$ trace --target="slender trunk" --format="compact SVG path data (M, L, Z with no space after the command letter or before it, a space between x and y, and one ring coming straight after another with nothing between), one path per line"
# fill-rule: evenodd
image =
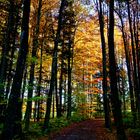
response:
M64 43L62 46L61 62L61 69L59 81L59 102L60 100L59 104L59 108L58 117L61 117L62 115L62 93L63 85L62 87L63 81L64 67L64 56L63 58L64 52Z
M37 17L37 21L35 31L35 35L33 41L32 57L32 60L33 58L32 63L31 61L30 76L29 85L28 94L28 98L26 111L25 118L25 130L28 131L29 127L30 120L31 116L32 108L32 103L31 99L33 95L33 85L34 79L35 65L35 61L37 61L33 59L37 59L36 58L36 56L38 45L38 40L39 32L40 22L41 14L42 0L39 0L38 10Z
M137 89L138 99L137 98L138 102L137 100L138 104L137 102L138 106L138 118L140 122L140 55L139 44L138 29L139 31L138 22L139 24L138 19L138 6L136 10L137 11L133 10L134 16L133 26L134 32L134 37L136 48L136 59L137 73L137 81L138 85ZM138 0L137 2L137 7L138 5Z
M126 99L125 96L126 98L125 91L125 80L123 76L122 78L122 91L123 103L123 113L125 116L126 112Z
M64 85L64 100L63 109L66 110L67 104L66 106L67 100L67 89L66 91L67 87L67 78L65 74Z
M52 104L53 102L52 113L52 118L56 117L55 116L55 100L53 95L53 100Z
M136 123L136 112L135 108L134 95L134 90L133 85L132 78L131 74L132 76L132 70L130 60L129 53L129 49L128 44L126 38L127 38L124 30L124 25L122 17L120 17L122 29L122 34L124 46L126 61L127 71L128 75L129 87L130 95L131 109L131 110L133 117L134 127Z
M57 118L59 115L59 103L60 103L57 89L57 74L56 72L55 79L55 92L56 102L56 106ZM56 69L57 69L57 68L56 67Z
M139 88L138 78L137 71L136 56L136 52L134 44L134 39L132 26L132 22L130 13L130 9L129 0L127 0L127 10L128 12L129 26L131 38L132 53L133 56L132 58L133 60L133 65L134 71L133 72L134 84L134 88L136 101L136 105L137 113L139 114L139 118L138 118L140 122L140 91L139 93L140 89L139 91L140 86Z
M111 98L112 108L114 119L115 124L117 131L117 139L120 140L126 140L126 138L125 131L124 131L122 118L121 105L119 98L118 90L117 85L116 66L115 54L114 47L114 0L111 0L109 4L109 34L108 39L109 55L109 70L110 78L111 94Z
M70 118L71 116L71 110L72 112L71 107L71 94L72 90L71 83L71 74L72 70L71 61L71 45L70 43L69 50L68 63L68 103L67 114L67 118Z
M52 100L52 96L55 86L55 78L57 74L57 57L58 45L60 37L60 33L62 29L62 13L64 9L65 4L65 0L62 0L60 8L59 13L58 25L57 32L54 44L54 50L53 55L52 66L51 75L50 88L47 100L47 107L45 117L43 131L47 131L49 123L50 118L51 106Z
M103 98L104 104L105 120L105 124L106 128L109 128L110 130L111 126L110 112L109 109L109 101L107 95L107 78L106 63L106 47L105 43L104 30L104 24L102 10L102 4L100 0L99 1L100 12L98 9L99 14L98 12L99 16L100 32L101 39L102 45L102 55L103 59L102 57L103 72Z
M138 8L139 4L138 0L136 0L137 2L136 1L137 6L136 4L136 9L133 10L134 19L133 26L134 32L134 36L136 48L136 55L137 63L138 77L139 85L140 83L140 51L139 47L140 49L139 44L139 31L138 33L139 29L139 19L138 15L139 13L139 9Z
M15 22L15 25L13 33L13 40L11 44L12 44L12 48L10 58L11 58L9 64L10 62L9 66L7 78L6 92L5 99L7 99L9 94L11 83L13 76L11 72L12 72L13 60L16 49L16 45L15 47L16 43L15 45L16 41L16 38L18 34L17 32L19 21L20 16L19 18L18 5L16 8L17 10Z
M36 96L40 97L41 95L41 88L42 74L42 63L43 49L41 45L41 49L40 60L40 64L39 75L39 79L38 83L37 92L38 95ZM40 119L40 102L41 104L40 98L37 103L37 121L41 120Z
M35 101L34 106L33 113L33 115L34 123L37 119L37 101Z
M26 86L27 82L26 83L27 77L27 66L25 66L24 74L23 79L23 84L21 94L22 103L23 103L25 90L26 90Z

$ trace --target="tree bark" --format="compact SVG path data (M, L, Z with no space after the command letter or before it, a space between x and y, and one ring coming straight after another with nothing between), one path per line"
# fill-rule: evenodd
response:
M120 19L121 23L122 30L121 28L122 34L124 47L125 53L126 62L128 77L129 84L130 98L131 106L131 110L133 117L134 127L136 123L136 116L135 103L134 94L134 90L132 76L132 68L131 64L132 65L130 61L129 50L129 49L127 41L127 37L124 29L124 23L122 18L120 8L119 13L119 15L118 15ZM119 6L121 9L121 6L119 2Z
M41 95L41 85L42 81L41 83L42 79L42 62L43 52L43 48L41 45L41 49L40 52L41 50L40 59L40 63L39 74L39 78L37 90L37 96L40 97ZM37 103L37 121L39 121L41 117L40 116L40 107L41 103L40 98ZM43 45L43 44L42 43L42 45Z
M52 65L51 76L50 85L50 89L48 94L47 103L47 107L45 117L43 129L43 131L47 131L47 130L49 123L51 110L52 96L55 86L55 78L57 74L57 62L58 46L60 37L60 33L62 29L62 20L63 16L62 13L64 9L65 4L65 0L62 0L61 3L60 9L59 11L58 26L56 36L54 43L54 49L53 56Z
M100 10L98 10L99 19L100 31L101 40L102 46L102 58L103 74L103 96L104 106L105 120L105 124L106 128L112 129L111 128L111 121L110 116L109 105L109 101L107 95L107 78L106 63L106 47L104 33L104 24L103 17L102 8L102 4L100 0L99 1L99 6Z
M31 116L32 108L32 101L31 99L33 95L33 89L34 83L33 85L34 79L35 63L36 59L36 55L38 47L38 40L39 32L40 22L41 14L42 0L39 0L38 9L37 17L37 21L35 31L35 35L33 41L32 57L32 59L33 59L31 63L30 74L29 85L28 94L28 98L26 111L25 116L25 130L28 131L29 127L30 120Z
M137 73L138 75L137 69L136 56L136 52L134 44L134 38L132 26L132 22L130 12L130 7L129 0L125 1L127 2L127 9L128 13L129 27L131 38L132 53L133 57L132 55L133 62L133 66L134 70L133 73L134 83L134 87L136 102L136 106L139 122L140 120L140 91L139 93L140 90L138 78L138 77Z
M22 106L20 97L21 95L20 90L21 92L21 87L23 75L24 70L25 66L26 58L28 51L28 41L29 23L30 5L30 0L24 0L23 15L22 21L21 36L20 48L19 53L18 60L17 62L15 75L13 79L13 82L10 95L8 104L6 114L4 126L2 134L2 139L5 140L10 140L17 136L19 136L21 140L22 138L22 131L21 120L22 116L21 109Z
M6 32L4 35L3 42L4 42L2 48L2 55L0 65L0 120L4 115L4 113L5 105L3 101L4 101L4 92L6 77L6 73L8 66L8 54L10 49L10 45L12 38L11 39L13 29L14 27L15 22L14 18L15 6L15 1L13 0L8 1L10 2L10 7L8 13L8 19L7 23Z
M114 0L111 0L109 3L109 33L108 40L109 56L109 70L110 78L111 94L111 98L112 108L114 119L115 124L117 131L117 139L120 140L126 140L126 137L125 132L123 126L122 116L121 107L121 103L119 99L119 97L117 85L116 67L115 53L114 48Z

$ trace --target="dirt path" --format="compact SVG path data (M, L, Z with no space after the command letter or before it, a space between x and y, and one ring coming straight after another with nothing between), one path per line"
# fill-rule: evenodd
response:
M69 128L63 131L61 135L54 138L52 139L55 140L95 140L95 133L91 126L90 121L86 121L78 124L74 124L76 125L72 126Z
M104 127L104 120L98 119L96 120L88 120L78 123L74 123L71 125L67 127L62 129L59 133L54 133L49 136L49 140L117 140L116 137L116 133L114 129L113 132L111 132ZM133 140L133 139L129 137L128 140ZM44 138L42 139L40 140L47 140Z
M70 126L64 129L62 129L62 131L58 134L54 136L52 136L51 135L50 140L115 140L115 135L112 133L111 133L105 129L103 125L104 125L104 121L102 120L86 120L86 121L74 124L73 124Z

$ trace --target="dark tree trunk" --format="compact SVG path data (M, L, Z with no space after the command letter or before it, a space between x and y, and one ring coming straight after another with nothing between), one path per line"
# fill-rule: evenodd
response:
M19 25L19 20L21 17L20 18L18 8L20 8L22 7L19 7L17 4L15 8L16 8L15 22L15 26L13 30L13 38L11 44L12 45L11 50L10 58L11 58L9 62L9 64L7 78L6 92L5 99L7 99L9 94L11 83L13 77L12 70L13 64L13 60L17 45L16 47L16 38L18 34L17 30Z
M56 80L55 78L57 74L57 54L59 41L60 37L60 33L62 29L62 20L63 16L62 13L64 9L65 5L65 0L62 0L59 12L58 25L56 36L54 44L54 50L53 55L52 66L51 75L50 88L47 100L47 107L45 117L43 131L47 131L47 130L49 123L51 110L52 96L53 92L55 88L55 84Z
M137 98L139 98L135 100L137 100L138 108L138 118L140 122L140 57L139 42L139 38L138 33L139 27L138 23L139 25L138 16L138 11L139 13L138 8L138 4L139 6L138 1L136 1L136 5L137 3L136 8L137 9L133 9L133 25L134 37L136 48L135 47L136 51L136 65L137 69L136 67L137 71L137 85L138 83L137 87L138 85L137 90L137 95L138 93ZM130 20L129 23L131 22Z
M52 118L56 117L55 116L54 113L55 115L55 100L53 95L53 101L52 105L53 103L52 112Z
M140 89L139 85L137 71L136 56L136 52L134 44L134 39L132 26L132 22L130 12L130 6L129 2L131 1L127 0L127 10L128 12L129 26L131 38L132 53L133 57L132 55L133 63L133 69L134 69L133 73L134 77L133 75L134 81L134 88L136 101L136 105L137 113L139 114L139 118L140 116L140 94L139 90L140 92L139 87ZM140 121L140 118L139 119L138 117L139 121Z
M63 110L67 111L66 110L67 104L66 106L67 100L67 89L66 91L67 87L67 78L65 74L64 79L64 99Z
M62 115L62 93L63 85L62 87L63 81L63 61L62 63L63 59L61 62L61 69L60 76L59 89L59 102L60 100L59 104L59 108L58 117L61 117Z
M59 82L59 100L58 113L58 117L61 117L62 115L62 93L63 85L62 87L63 82L64 68L64 56L63 58L64 54L64 44L62 44L62 48L61 59L61 68Z
M38 47L38 38L39 34L40 20L41 14L42 0L39 0L38 9L37 17L37 21L35 31L35 35L33 41L32 57L32 59L33 59L31 63L30 74L29 86L28 93L28 98L26 111L25 116L25 130L28 131L29 127L30 120L31 116L32 108L32 103L31 99L33 95L33 88L34 84L33 86L34 79L35 63L36 59L36 55Z
M69 50L68 59L68 100L67 113L67 118L70 118L71 116L71 110L72 112L71 103L71 95L72 91L71 80L71 74L72 70L71 61L71 54L72 56L71 49L71 44L69 44L69 48L68 52Z
M7 20L8 24L7 22L6 32L5 33L3 43L4 41L2 48L3 46L2 50L2 54L0 66L0 118L4 115L3 112L5 108L5 106L3 102L4 100L4 90L6 78L6 73L8 65L8 52L9 54L11 40L12 38L11 39L13 28L15 23L14 19L15 5L15 1L13 0L8 1L10 2L10 7L8 13L9 14L8 17L8 22Z
M27 77L27 64L26 64L24 72L23 81L22 87L21 96L22 104L24 99L24 94L26 90L27 81L26 83Z
M55 76L55 91L54 92L55 92L55 97L56 97L56 112L57 112L57 117L59 116L59 102L61 102L59 101L58 91L57 91L57 72ZM57 68L56 68L57 69ZM57 70L56 70L57 71Z
M125 88L125 80L123 76L122 78L122 92L123 104L123 113L125 116L126 112L126 101Z
M116 66L115 54L114 47L114 0L111 0L109 4L109 33L108 40L109 56L109 70L110 78L111 94L111 98L112 108L114 119L115 125L117 129L117 139L120 140L126 140L126 137L125 132L123 126L122 116L121 107L121 103L119 99L118 89L117 87L117 83Z
M139 29L140 24L139 13L139 9L140 1L136 0L136 6L137 4L136 9L137 7L135 15L136 17L135 28L137 29L134 30L134 34L136 46L137 59L138 71L139 85L140 87L140 43L139 38L140 34Z
M24 0L23 15L21 33L21 40L19 54L17 62L15 75L13 79L13 82L11 91L10 95L7 109L6 114L4 126L2 134L2 139L5 140L12 140L14 137L19 136L22 140L22 136L23 137L21 133L22 133L21 119L22 117L21 109L22 107L21 100L20 95L21 97L21 92L20 94L21 89L23 74L25 66L26 58L28 51L28 41L29 23L30 5L30 0Z
M107 95L107 78L106 63L106 47L105 43L104 30L104 24L103 17L102 8L102 4L100 0L99 1L99 7L100 9L98 10L99 14L98 12L99 16L100 32L101 39L102 45L102 55L103 59L102 57L103 72L103 96L104 106L105 120L105 124L106 128L109 128L110 130L111 126L110 112L109 109L109 101Z
M37 90L37 96L40 97L41 95L41 88L42 74L42 62L43 52L43 48L41 45L41 49L40 52L41 50L40 59L40 63L39 74L39 78ZM40 119L40 105L41 103L40 98L37 103L37 121L41 120ZM43 44L42 43L42 45L43 45Z
M132 78L132 68L129 55L129 49L127 41L127 37L124 30L124 23L121 15L121 11L120 11L121 9L119 11L119 15L121 23L122 29L121 28L123 40L125 52L126 61L128 76L129 85L130 97L131 106L131 110L133 117L134 127L136 123L136 112L135 108L134 95L133 81ZM121 6L119 2L119 7L121 8Z
M140 45L139 45L139 39L138 39L138 36L140 36L140 35L138 35L138 29L136 30L134 26L134 37L135 37L135 44L136 44L136 56L137 56L138 80L139 80L139 84L140 84L140 47L139 47ZM138 24L138 23L137 23ZM137 27L138 28L138 27ZM139 92L140 92L140 91Z

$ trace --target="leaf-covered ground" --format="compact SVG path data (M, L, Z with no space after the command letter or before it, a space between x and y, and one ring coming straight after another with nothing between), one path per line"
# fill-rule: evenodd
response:
M87 120L82 122L76 123L74 123L67 127L62 129L60 132L50 134L49 138L46 138L44 137L38 140L49 140L47 139L52 140L117 140L116 137L116 133L114 129L112 132L111 132L105 128L104 127L104 121L100 119L96 119L94 120ZM133 140L130 136L128 139L129 140Z

